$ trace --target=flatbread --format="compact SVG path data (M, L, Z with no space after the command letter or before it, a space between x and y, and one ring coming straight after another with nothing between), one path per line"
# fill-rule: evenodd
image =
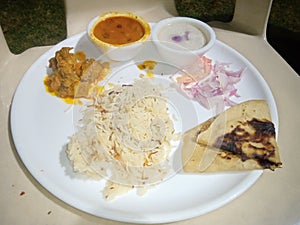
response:
M282 166L279 155L274 124L272 122L268 105L266 101L262 100L250 100L234 106L214 117L197 126L186 133L184 137L184 145L182 149L182 154L183 168L185 172L210 172L233 171L237 171L261 169L274 169Z

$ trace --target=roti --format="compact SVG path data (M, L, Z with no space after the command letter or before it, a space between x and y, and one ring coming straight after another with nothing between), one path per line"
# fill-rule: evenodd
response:
M275 127L272 121L268 105L266 101L262 100L250 100L234 106L214 117L206 121L187 132L184 137L184 145L182 149L182 154L183 168L185 172L212 172L235 171L262 169L267 169L274 170L282 165L280 160L278 146L276 140L276 136Z

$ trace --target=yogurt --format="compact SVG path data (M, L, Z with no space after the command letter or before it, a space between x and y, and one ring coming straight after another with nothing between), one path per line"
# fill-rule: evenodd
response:
M162 28L158 34L158 39L161 41L166 43L169 47L181 50L185 49L186 50L194 50L202 48L207 42L206 38L203 32L198 28L188 23L169 23L168 25Z

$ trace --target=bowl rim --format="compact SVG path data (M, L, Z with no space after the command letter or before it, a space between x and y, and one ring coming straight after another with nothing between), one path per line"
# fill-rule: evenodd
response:
M149 23L142 17L131 12L123 11L111 11L100 14L92 19L91 19L87 26L87 33L91 41L98 45L104 46L107 47L119 47L128 46L146 41L150 36L151 34L151 27ZM144 30L144 35L139 39L135 41L124 44L113 44L105 42L101 40L96 37L95 36L92 31L99 22L103 21L108 18L115 17L119 17L117 16L122 16L131 18L136 20L143 26Z
M210 26L206 23L200 20L189 17L169 17L171 18L166 18L159 21L155 24L152 30L151 37L155 44L162 48L166 49L175 53L186 54L191 54L189 53L198 54L202 54L212 48L216 41L216 36L215 32L211 26ZM172 23L176 23L174 22L179 22L177 23L183 22L191 24L196 26L201 29L206 31L205 33L209 35L207 43L201 48L187 51L185 50L176 49L172 48L165 44L164 43L164 42L159 40L158 35L159 31L165 26Z

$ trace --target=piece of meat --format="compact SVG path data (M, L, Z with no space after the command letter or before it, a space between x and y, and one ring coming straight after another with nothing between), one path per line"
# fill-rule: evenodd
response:
M104 63L102 64L94 59L86 59L86 55L82 52L71 53L70 51L74 48L68 47L63 47L55 53L55 57L49 59L49 66L52 70L52 73L47 76L44 82L48 89L48 91L61 98L88 98L89 92L89 88L94 84L101 80L106 75L109 70L108 66Z

